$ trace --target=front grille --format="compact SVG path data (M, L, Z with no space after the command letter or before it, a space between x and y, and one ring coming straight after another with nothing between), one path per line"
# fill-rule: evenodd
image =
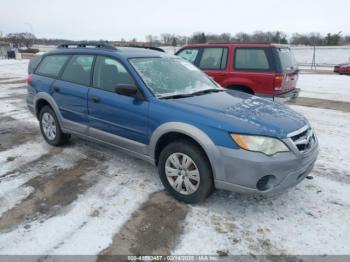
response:
M293 134L290 138L296 147L300 152L304 152L312 148L316 140L315 134L311 128L312 127L308 127L295 134L294 132Z

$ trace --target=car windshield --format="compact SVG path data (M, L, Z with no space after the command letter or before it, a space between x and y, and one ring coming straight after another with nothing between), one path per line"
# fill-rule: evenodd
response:
M277 51L281 62L282 70L285 71L292 70L296 70L298 67L294 56L292 52L289 48L277 48Z
M220 86L216 84L204 73L196 67L182 58L174 57L159 57L157 58L135 58L129 59L132 65L155 96L161 98L177 95L189 95L203 91L216 89L221 90Z

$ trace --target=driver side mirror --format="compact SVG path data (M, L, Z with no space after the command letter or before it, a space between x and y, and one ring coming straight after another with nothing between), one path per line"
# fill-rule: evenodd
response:
M133 97L137 99L143 99L143 96L139 90L135 85L131 84L120 84L116 86L115 91L118 94L126 96Z

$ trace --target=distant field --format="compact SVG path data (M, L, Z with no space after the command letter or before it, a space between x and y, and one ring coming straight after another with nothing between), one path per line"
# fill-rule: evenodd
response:
M315 56L316 64L321 65L333 65L341 63L350 62L350 46L333 46L327 47L320 46L316 47ZM292 47L293 52L298 63L301 64L310 64L312 63L314 48L312 47Z

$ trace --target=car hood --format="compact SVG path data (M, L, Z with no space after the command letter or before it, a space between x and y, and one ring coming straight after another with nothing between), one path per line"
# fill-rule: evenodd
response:
M245 134L273 136L271 137L285 138L289 133L297 130L309 123L305 117L286 106L280 103L239 92L229 90L224 92L213 93L185 98L164 100L165 102L185 111L189 114L196 113L195 121L201 121L201 124L210 125L217 128L224 129L229 132L235 132Z

